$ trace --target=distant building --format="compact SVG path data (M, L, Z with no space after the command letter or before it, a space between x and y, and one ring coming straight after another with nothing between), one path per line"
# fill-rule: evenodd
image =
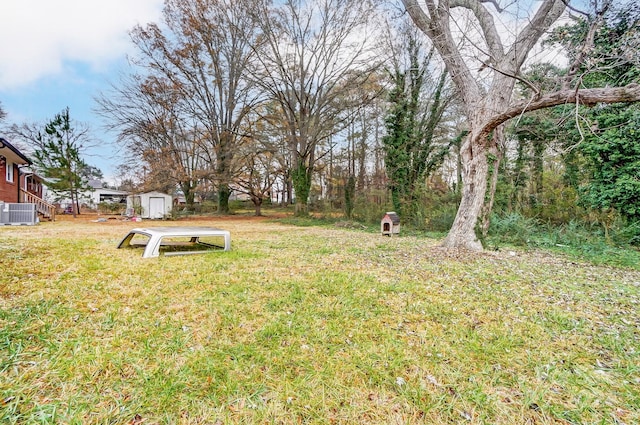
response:
M89 191L83 192L79 197L80 204L85 205L90 208L97 208L100 203L113 203L126 204L126 199L130 192L106 188L104 187L102 182L94 179L89 181L89 185L92 189Z

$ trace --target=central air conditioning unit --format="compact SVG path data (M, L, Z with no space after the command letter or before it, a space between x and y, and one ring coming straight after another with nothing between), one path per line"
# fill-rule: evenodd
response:
M0 203L0 225L34 225L38 223L37 207L36 204L28 203Z

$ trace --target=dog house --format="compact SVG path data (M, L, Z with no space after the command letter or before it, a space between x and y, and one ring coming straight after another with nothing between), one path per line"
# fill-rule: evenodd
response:
M398 235L400 230L400 218L396 212L387 212L383 217L381 221L381 234L384 235L391 236L395 234Z

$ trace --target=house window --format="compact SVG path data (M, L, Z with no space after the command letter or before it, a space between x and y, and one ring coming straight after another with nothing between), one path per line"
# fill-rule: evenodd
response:
M12 163L7 160L6 163L5 167L6 171L6 181L10 183L14 183L14 167L13 163Z

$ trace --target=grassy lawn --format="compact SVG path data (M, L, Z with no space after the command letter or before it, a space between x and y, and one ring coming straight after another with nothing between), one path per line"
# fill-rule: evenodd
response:
M257 423L360 424L640 424L640 271L593 265L547 253L509 250L479 254L448 253L437 247L437 241L411 236L389 238L366 232L335 227L301 227L244 217L188 221L188 225L218 226L232 232L232 251L142 260L140 251L114 249L131 227L186 224L182 223L61 221L30 227L0 227L0 424L253 424Z

